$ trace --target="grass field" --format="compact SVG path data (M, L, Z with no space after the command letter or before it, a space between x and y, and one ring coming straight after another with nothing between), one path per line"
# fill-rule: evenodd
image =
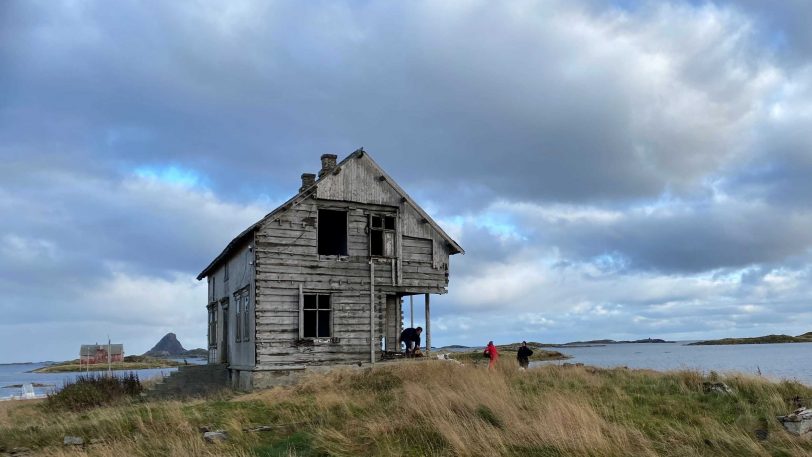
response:
M708 379L695 372L662 373L622 369L547 366L520 372L515 361L504 356L497 371L489 372L484 367L431 360L384 364L372 370L349 370L309 376L298 386L184 402L169 401L121 404L77 413L45 410L42 403L0 402L0 455L15 447L27 447L39 455L62 456L86 455L101 456L426 456L811 456L812 439L787 435L774 417L794 410L794 397L812 398L812 388L793 382L772 383L757 377L735 376L719 378L734 390L733 394L704 393L702 383ZM203 426L226 430L231 438L224 444L205 444L198 428ZM68 448L61 445L64 435L75 435L99 441L85 448ZM244 429L267 425L270 431L252 432ZM756 430L767 430L766 439L758 440Z

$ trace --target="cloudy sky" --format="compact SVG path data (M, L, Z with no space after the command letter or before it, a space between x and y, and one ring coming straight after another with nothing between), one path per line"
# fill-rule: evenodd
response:
M433 343L441 345L530 340L561 342L579 339L660 337L678 340L812 331L812 27L812 8L807 1L634 2L512 1L307 2L21 1L0 1L0 362L74 358L79 344L112 338L125 343L128 354L144 352L165 333L174 330L187 348L205 345L206 286L193 278L234 235L296 192L300 173L317 171L321 153L344 155L363 147L459 241L468 254L452 258L450 294L432 300Z

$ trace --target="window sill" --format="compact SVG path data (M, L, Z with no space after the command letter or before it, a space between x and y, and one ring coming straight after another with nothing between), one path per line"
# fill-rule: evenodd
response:
M329 255L319 254L319 261L349 261L350 257L349 255Z
M296 341L297 345L308 346L312 345L331 344L336 344L340 343L340 338L334 337L304 337L306 338L301 338Z

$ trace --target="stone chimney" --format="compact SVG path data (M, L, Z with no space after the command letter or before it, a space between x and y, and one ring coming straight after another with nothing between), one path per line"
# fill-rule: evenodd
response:
M301 176L301 186L298 192L301 192L308 188L314 184L316 180L316 175L312 173L303 173Z
M321 161L322 167L319 173L319 178L330 172L336 168L337 164L337 155L333 154L323 154L321 157Z

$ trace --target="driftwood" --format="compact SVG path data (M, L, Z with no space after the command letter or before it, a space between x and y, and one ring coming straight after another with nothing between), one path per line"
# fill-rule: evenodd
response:
M297 422L280 424L262 425L248 428L244 428L243 431L248 432L256 432L273 431L289 427L305 425L309 425L313 422L305 421Z

